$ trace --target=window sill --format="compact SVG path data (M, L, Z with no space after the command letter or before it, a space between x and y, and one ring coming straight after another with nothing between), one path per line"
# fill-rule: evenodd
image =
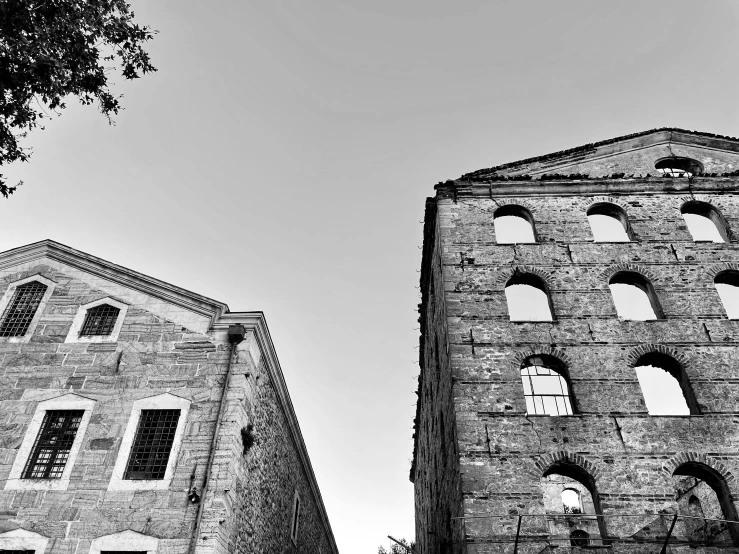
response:
M22 479L12 478L7 480L5 485L4 490L67 490L70 480L69 478L51 479Z
M166 490L169 488L171 481L171 477L158 480L127 480L113 477L110 482L107 491L128 491L151 490Z

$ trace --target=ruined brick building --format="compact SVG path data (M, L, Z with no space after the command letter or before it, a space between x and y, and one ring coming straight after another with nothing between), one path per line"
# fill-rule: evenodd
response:
M739 551L736 504L739 486L739 139L676 129L658 129L470 173L436 186L436 196L427 199L421 277L420 372L411 479L415 484L416 536L419 554L572 552L596 547L618 552L690 552Z
M226 305L48 240L0 253L0 549L1 553L70 554L192 554L223 553L338 554L334 539L263 314L259 312L230 312Z

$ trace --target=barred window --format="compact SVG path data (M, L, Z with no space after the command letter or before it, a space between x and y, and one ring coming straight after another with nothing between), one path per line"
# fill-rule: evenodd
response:
M540 357L535 356L528 359L520 370L526 404L527 414L540 415L572 415L573 411L568 384L563 374Z
M86 314L85 319L80 332L79 336L103 336L110 335L112 332L119 314L120 310L117 308L107 304L102 304L89 309Z
M43 297L47 289L47 286L37 281L33 281L19 286L16 289L13 297L3 315L0 327L0 337L16 337L25 335L37 311Z
M176 409L168 410L142 410L135 436L124 475L124 480L158 480L164 478L171 451L180 414L180 410Z
M23 479L60 479L65 467L81 421L85 410L51 410L46 412L38 435L32 448L31 453L23 472Z

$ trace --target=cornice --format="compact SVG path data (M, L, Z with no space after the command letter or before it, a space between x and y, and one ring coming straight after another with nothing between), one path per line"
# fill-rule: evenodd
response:
M44 240L0 253L0 269L5 269L19 264L26 263L45 258L53 260L87 273L154 297L209 318L214 322L219 314L227 312L229 308L226 304L134 271L69 247L51 240Z
M333 554L338 554L338 550L325 507L300 429L276 352L263 312L259 311L252 312L230 312L221 314L212 326L211 331L225 333L230 325L240 323L249 331L254 334L261 353L265 358L269 376L276 392L290 431L291 437L300 458L304 470L306 474L328 538L331 544Z

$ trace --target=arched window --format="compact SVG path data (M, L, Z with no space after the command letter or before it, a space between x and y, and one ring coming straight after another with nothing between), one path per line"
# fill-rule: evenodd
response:
M714 278L714 283L727 315L728 319L739 319L739 271L728 270L720 273Z
M656 295L650 282L639 273L626 271L615 274L609 281L609 285L618 316L623 319L642 321L659 319L663 317Z
M588 209L587 214L595 242L630 242L630 238L628 221L625 213L623 209L616 205L608 203L598 203Z
M571 488L567 488L562 491L561 496L563 508L563 512L566 513L578 514L583 513L580 498L580 493L575 489Z
M655 164L655 169L664 176L671 177L691 177L696 175L700 175L703 171L703 167L701 163L696 160L690 158L673 156L658 160Z
M686 203L681 207L681 212L692 237L694 241L708 241L718 243L724 243L729 241L726 221L717 209L707 202L691 201Z
M494 224L496 239L496 243L501 244L532 243L536 243L536 238L533 219L530 212L526 209L520 206L514 205L508 205L498 208L494 215Z
M698 414L699 410L683 367L673 358L667 355L659 353L649 353L640 357L635 365L635 370L649 415L683 415Z
M6 308L0 324L0 336L5 337L15 337L24 336L28 330L47 290L47 286L37 281L32 281L23 284L17 287L12 298Z
M535 275L526 273L517 273L506 283L505 292L509 313L510 321L553 321L553 315L547 287L543 280Z
M559 360L551 356L530 356L523 363L520 371L526 404L527 415L547 415L556 416L573 414L573 404L566 369Z
M687 538L693 544L698 543L717 546L739 546L739 524L719 520L735 521L739 518L732 499L731 492L724 478L714 469L700 462L686 462L678 467L673 474L673 483L675 487L679 514L696 518L709 518L707 519L685 519Z

